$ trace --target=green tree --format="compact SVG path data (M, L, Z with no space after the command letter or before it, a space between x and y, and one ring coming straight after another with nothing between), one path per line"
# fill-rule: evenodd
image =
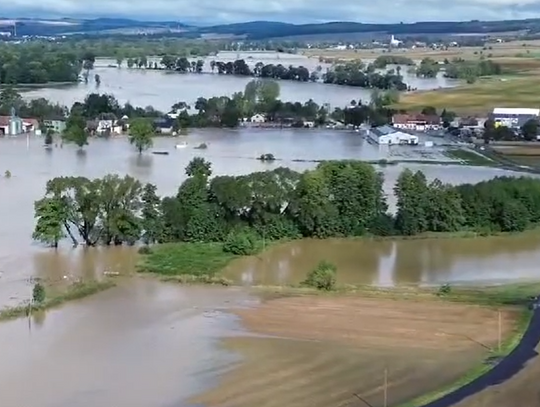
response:
M536 140L538 133L539 122L535 119L531 119L526 122L525 122L521 128L522 133L525 140L530 140L528 141Z
M164 232L162 205L161 199L156 194L157 189L155 185L147 183L144 187L142 195L141 226L143 232L142 237L144 244L152 244L162 240Z
M66 207L63 201L57 197L46 197L35 202L35 216L37 219L36 225L32 236L34 240L36 240L51 246L52 247L57 248L60 240L66 236L64 229L64 226L67 221Z
M134 120L131 124L129 129L130 137L129 139L131 144L134 145L139 153L140 155L145 150L149 148L153 145L153 140L154 130L152 124L149 120L143 118L139 118Z
M416 235L428 231L429 225L427 211L431 203L429 199L429 191L425 175L419 171L415 173L406 168L399 176L394 189L394 193L397 198L396 228L399 232L405 235Z
M88 134L86 130L86 123L82 115L78 114L71 114L66 122L66 127L62 135L63 140L68 143L73 143L81 149L86 145L88 145Z

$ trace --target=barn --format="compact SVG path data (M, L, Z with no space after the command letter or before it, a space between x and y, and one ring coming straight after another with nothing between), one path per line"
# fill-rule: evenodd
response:
M516 129L521 127L528 121L532 119L538 119L540 115L540 109L524 108L495 108L492 113L490 118L495 122L495 126L504 126Z
M398 130L393 127L388 125L384 125L368 130L368 138L373 142L380 145L418 145L418 136L403 132Z

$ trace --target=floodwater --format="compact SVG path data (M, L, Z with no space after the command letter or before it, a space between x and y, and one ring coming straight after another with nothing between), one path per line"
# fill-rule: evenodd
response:
M0 244L0 306L17 304L29 297L31 288L28 279L35 276L54 281L98 277L108 270L128 273L134 269L134 251L129 248L105 248L94 250L64 248L56 253L33 242L31 236L34 226L33 209L34 201L41 198L47 181L56 176L79 175L93 178L112 173L122 175L129 174L143 181L157 184L160 194L173 194L185 177L184 168L194 156L201 156L212 162L214 173L218 175L230 174L237 175L285 166L301 171L314 167L316 163L291 161L295 159L352 159L357 158L376 159L379 152L378 148L363 142L357 133L321 131L265 130L261 131L242 130L238 131L196 131L187 137L188 148L175 150L174 146L179 140L172 138L158 138L153 149L171 151L167 157L148 154L139 157L125 138L92 140L82 155L78 154L75 147L67 145L46 151L38 139L0 138L0 174L9 169L13 175L9 180L0 176ZM437 178L450 183L476 182L500 175L515 175L515 173L489 168L457 166L431 166L415 164L401 164L381 168L386 178L385 188L392 209L394 202L392 188L398 175L405 167L423 170L430 179ZM254 159L264 153L272 153L285 160L272 163L263 163ZM191 148L202 142L210 144L208 150L198 150Z
M215 345L224 334L234 335L240 332L238 321L230 314L223 312L226 308L250 305L255 301L239 290L192 287L187 289L177 285L165 285L152 280L133 279L115 288L50 312L33 320L21 319L0 323L0 406L5 407L93 407L102 406L131 407L188 407L186 399L200 392L238 361L235 355Z
M235 262L224 270L225 276L245 285L270 285L297 284L304 280L308 272L314 269L318 263L324 260L335 264L337 268L337 279L339 284L388 286L399 284L437 285L449 282L454 284L481 283L493 284L517 280L540 280L540 235L532 232L514 236L462 239L427 239L386 241L366 240L308 240L296 241L273 247L256 257L244 258Z
M122 103L129 102L137 106L150 106L163 111L168 111L173 104L182 101L192 105L199 97L230 96L236 92L243 91L247 83L253 79L249 77L239 77L211 74L210 60L227 61L245 57L247 63L253 65L257 62L291 65L302 65L313 71L318 65L323 66L323 73L328 65L322 64L316 59L295 55L285 55L270 53L255 53L249 54L223 53L215 57L205 58L205 74L179 74L170 72L121 68L111 68L106 65L117 63L112 60L99 60L91 74L91 81L87 84L83 83L61 87L35 89L23 92L26 99L42 97L61 104L70 106L75 102L83 100L87 94L96 92L113 94ZM303 83L291 81L280 81L281 93L280 98L285 101L303 102L312 99L319 104L329 103L332 108L347 106L351 100L369 102L371 91L366 89L317 83ZM426 90L456 86L459 82L445 78L441 75L437 78L423 79L407 73L405 66L402 72L405 82L413 88ZM100 74L101 86L97 89L92 79L94 74Z
M5 407L89 407L109 405L119 407L189 407L187 399L215 384L218 377L239 361L236 355L217 345L222 336L243 334L237 320L225 312L228 308L257 304L241 289L179 287L145 279L119 277L118 287L35 317L32 321L22 319L0 323L0 406ZM57 252L32 243L33 202L42 197L46 182L53 177L72 175L100 177L110 173L121 175L129 174L146 182L156 183L161 194L173 194L185 177L184 168L192 157L201 156L212 162L215 175L243 174L284 165L299 171L315 167L316 163L292 161L298 159L379 159L379 149L363 142L357 133L321 131L268 130L262 131L244 130L232 131L195 131L187 138L188 148L175 150L176 138L157 138L154 149L171 151L169 156L137 155L125 138L92 140L81 155L70 145L46 151L38 138L0 138L0 174L9 169L12 178L0 178L0 307L17 304L30 298L32 286L29 279L36 276L54 282L101 278L105 271L133 274L136 261L135 249L125 247L72 249L66 243ZM463 280L509 278L532 275L538 256L535 252L538 240L501 238L498 244L495 240L390 242L375 243L362 241L350 243L296 242L289 246L277 247L255 259L238 262L226 272L243 283L299 281L322 258L337 263L340 281L385 284L399 281L432 282L438 279ZM475 182L510 173L490 168L402 164L381 168L386 177L385 189L390 196L395 179L405 167L424 170L428 177L454 183ZM284 161L262 163L254 158L264 153L272 153ZM192 149L203 141L209 144L207 151Z

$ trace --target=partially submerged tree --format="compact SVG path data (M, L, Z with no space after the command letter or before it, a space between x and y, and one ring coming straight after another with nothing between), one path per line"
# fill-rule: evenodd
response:
M153 141L154 129L151 122L149 120L142 118L138 118L133 121L130 126L129 131L129 140L132 145L134 145L139 153L140 155L145 150L149 148L153 145Z

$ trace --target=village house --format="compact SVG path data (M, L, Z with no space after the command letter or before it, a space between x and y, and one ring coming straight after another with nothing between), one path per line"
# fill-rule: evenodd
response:
M156 132L164 134L172 134L174 130L175 121L176 120L172 118L167 116L166 117L158 118L153 121L153 123L156 129Z
M52 119L47 119L43 120L43 124L46 129L51 131L57 134L61 134L65 129L66 127L66 123L64 118L56 118Z
M87 121L86 126L86 130L93 135L102 136L121 135L124 130L123 122L115 119L98 119L94 120Z
M250 118L250 122L255 123L263 123L267 120L266 119L265 115L258 113L257 113Z
M392 117L392 126L399 129L405 129L409 130L420 131L439 130L442 126L442 122L440 117L436 115L412 114L397 114Z

